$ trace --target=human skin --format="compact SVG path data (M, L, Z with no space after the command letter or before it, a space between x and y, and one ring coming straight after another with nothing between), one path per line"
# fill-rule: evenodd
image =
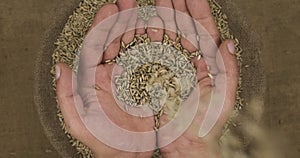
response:
M202 108L198 109L196 116L187 130L178 138L175 141L160 149L164 158L195 158L220 158L220 148L218 144L222 129L228 118L233 108L235 100L238 78L238 70L233 41L227 40L221 43L216 25L210 12L209 6L206 0L156 0L156 6L171 8L182 12L192 17L200 23L209 33L218 47L220 54L204 54L204 57L214 58L214 61L220 61L220 57L223 59L225 68L223 68L216 62L214 69L218 69L220 75L226 75L226 97L221 114L218 120L211 131L203 138L198 137L198 132L209 103L212 89L212 83L211 79L208 75L207 64L203 59L199 60L192 60L197 70L198 85L201 90L200 96ZM167 34L173 40L176 38L177 34L168 30L161 29L166 25L177 29L184 34L197 34L197 29L194 28L193 22L186 24L190 29L186 30L176 17L176 13L166 16L163 12L158 12L158 17L153 17L148 21L148 25L154 24L162 28L156 28L148 27L147 29L141 28L127 32L113 40L108 46L103 55L99 60L100 64L96 66L96 74L95 81L99 88L96 93L97 97L105 112L112 121L121 127L128 130L140 132L152 130L154 125L153 117L141 118L132 116L121 110L114 99L111 87L111 78L113 69L116 64L101 64L108 59L112 59L118 54L120 46L120 42L128 43L133 40L135 34L142 34L147 33L152 42L161 42L163 38L163 34ZM107 157L111 158L132 157L147 158L152 156L153 151L143 152L128 152L115 149L106 145L93 136L83 123L75 107L75 102L83 105L82 97L79 92L79 86L72 80L72 76L75 76L71 69L65 64L59 62L56 66L57 94L60 108L63 115L67 130L71 135L85 144L92 150L94 157L98 158ZM117 4L107 4L99 10L90 29L91 30L105 19L119 12L136 7L136 2L133 0L118 0ZM103 33L103 37L109 39L111 35L108 33L116 29L125 29L131 24L136 24L136 26L142 26L146 23L135 16L121 18L123 20L117 19L112 26L107 26L107 32ZM183 38L181 42L184 47L191 52L198 49L187 40ZM93 116L86 112L85 119L93 119ZM163 117L163 121L167 121L167 117Z

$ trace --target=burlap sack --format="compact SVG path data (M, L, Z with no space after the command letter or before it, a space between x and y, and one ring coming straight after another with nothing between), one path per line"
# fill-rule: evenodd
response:
M222 137L221 141L221 145L223 144L222 152L225 157L236 157L232 155L236 151L240 152L240 155L244 155L250 146L251 141L255 141L255 138L247 133L243 124L253 123L254 124L259 120L263 105L264 92L265 86L263 70L259 56L261 45L260 40L251 27L247 25L247 22L239 12L239 8L229 1L218 1L223 10L214 12L215 17L225 21L222 25L227 26L218 26L224 29L221 33L223 39L236 37L237 46L239 53L238 57L241 69L240 92L237 99L235 114L230 120ZM76 50L62 48L63 44L71 45L62 39L71 38L66 36L64 30L77 20L78 14L84 12L83 6L87 4L92 4L96 7L93 8L94 12L84 15L92 18L96 10L107 0L86 0L78 6L80 0L70 1L68 5L64 6L59 6L63 14L54 15L53 24L46 33L44 45L39 54L36 63L36 67L35 103L43 126L46 134L52 144L62 157L66 158L71 157L80 157L79 151L86 157L90 154L87 148L75 140L70 140L62 128L59 111L58 112L55 96L55 92L53 89L53 77L50 72L53 65L57 62L64 62L72 66L72 59L76 58L72 53L68 53ZM86 30L89 26L88 25L82 30ZM77 7L76 12L71 13ZM142 1L142 3L152 1ZM211 7L214 3L211 1ZM228 20L228 28L226 22ZM77 147L72 147L72 145Z

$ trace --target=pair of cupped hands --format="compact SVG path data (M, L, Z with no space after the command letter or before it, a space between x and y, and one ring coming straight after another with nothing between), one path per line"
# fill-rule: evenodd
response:
M237 61L235 55L235 47L233 41L229 40L221 42L218 31L207 0L156 0L156 6L176 10L191 17L202 26L206 30L217 47L219 52L203 51L203 58L192 60L196 69L198 84L201 91L201 100L209 104L212 88L219 85L213 83L209 74L212 68L218 71L217 77L222 76L226 78L225 89L225 98L223 107L219 118L216 123L207 135L203 137L198 137L198 131L200 127L207 109L208 105L203 106L199 108L194 119L186 131L174 141L168 145L160 149L164 158L174 158L178 157L183 158L217 158L221 157L220 148L218 143L222 129L234 107L238 78L238 70ZM179 32L185 35L194 35L198 34L201 37L199 30L195 27L194 21L186 22L181 22L175 12L168 13L157 10L157 16L153 17L146 22L136 16L124 16L115 18L113 23L108 23L102 30L99 45L107 45L99 59L99 64L94 66L96 70L95 81L97 88L96 95L107 116L117 125L127 130L140 132L153 130L154 122L153 117L141 118L130 115L120 109L117 104L114 98L111 86L112 78L111 78L115 64L106 64L105 61L112 59L119 54L121 41L126 44L130 43L137 34L147 34L152 42L162 42L164 34L168 35L171 40L175 40ZM87 129L82 120L83 116L86 120L93 120L93 115L89 115L89 108L79 112L75 106L75 102L84 108L84 102L79 90L80 88L74 79L74 72L66 64L60 63L56 65L57 94L60 107L66 126L67 131L74 137L88 146L92 151L95 158L110 158L151 157L154 151L140 152L129 152L116 149L105 144L100 141ZM136 0L118 0L116 4L105 4L97 13L89 32L95 27L106 19L120 12L136 7ZM114 30L125 29L130 25L135 25L137 29L128 31L114 39L108 44L105 43ZM185 38L181 38L181 45L191 53L199 49L191 42L198 36L190 36L191 41ZM205 59L215 62L209 68ZM179 31L175 32L168 29L162 29L167 27ZM205 41L201 40L199 46L201 47Z

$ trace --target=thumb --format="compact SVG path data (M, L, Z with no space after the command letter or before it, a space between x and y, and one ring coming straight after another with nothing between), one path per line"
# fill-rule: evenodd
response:
M84 107L81 99L77 92L77 81L74 72L65 64L60 63L55 66L56 76L56 91L58 99L59 106L64 119L65 125L66 125L66 129L72 136L81 141L84 143L88 142L91 136L81 120L80 115L78 112L83 113L83 109L79 109ZM76 107L75 105L76 102ZM76 108L77 105L77 110Z
M204 137L210 131L209 135L219 135L223 127L232 111L235 103L235 99L236 95L238 80L238 71L237 60L235 55L235 48L234 44L232 40L226 40L219 46L219 51L216 56L216 64L218 69L218 73L216 76L214 81L215 87L213 87L213 93L209 107L206 113L201 127L199 133L199 137Z
M72 97L77 90L77 85L74 81L74 84L72 78L75 77L75 76L71 69L66 64L60 63L56 65L55 66L55 71L56 83L57 89L56 90L58 99L60 99L60 101L64 101L67 98L72 98Z
M218 82L218 78L223 78L221 77L225 76L225 83L216 83L216 85L219 84L224 84L225 86L225 98L222 110L220 116L217 121L212 133L216 135L220 135L223 127L227 121L234 108L236 97L238 83L239 73L237 61L237 59L235 55L236 52L234 42L231 40L226 40L221 44L219 48L220 52L217 56L216 59L217 65L220 73L219 74L216 78L216 82Z
M225 75L226 80L225 81L225 94L226 92L224 106L221 114L219 120L221 126L223 126L227 120L233 109L235 104L236 95L238 83L239 73L237 61L237 59L235 55L236 52L234 42L231 40L225 40L221 45L219 49L220 49L220 55L218 55L216 59L218 68L220 72L220 75ZM224 66L220 65L224 63ZM223 63L220 61L223 60Z

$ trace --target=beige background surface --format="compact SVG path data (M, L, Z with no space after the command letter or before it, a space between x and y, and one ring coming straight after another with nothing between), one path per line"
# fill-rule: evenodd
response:
M57 153L47 139L41 126L33 101L33 92L34 78L33 74L36 55L43 42L45 32L52 23L54 15L65 16L70 15L72 10L61 9L63 8L74 7L78 5L77 1L71 4L67 1L53 0L1 0L0 5L0 116L0 158L8 158L12 157L25 158L30 158L41 157L48 158L59 157ZM300 87L300 47L299 40L300 33L299 28L300 2L297 0L267 0L263 1L257 0L248 1L242 0L233 0L240 9L241 16L245 16L248 24L255 28L257 33L261 36L263 42L263 46L261 55L267 78L267 91L265 102L266 107L262 122L274 132L279 132L278 140L282 141L282 151L286 157L295 158L300 155Z

